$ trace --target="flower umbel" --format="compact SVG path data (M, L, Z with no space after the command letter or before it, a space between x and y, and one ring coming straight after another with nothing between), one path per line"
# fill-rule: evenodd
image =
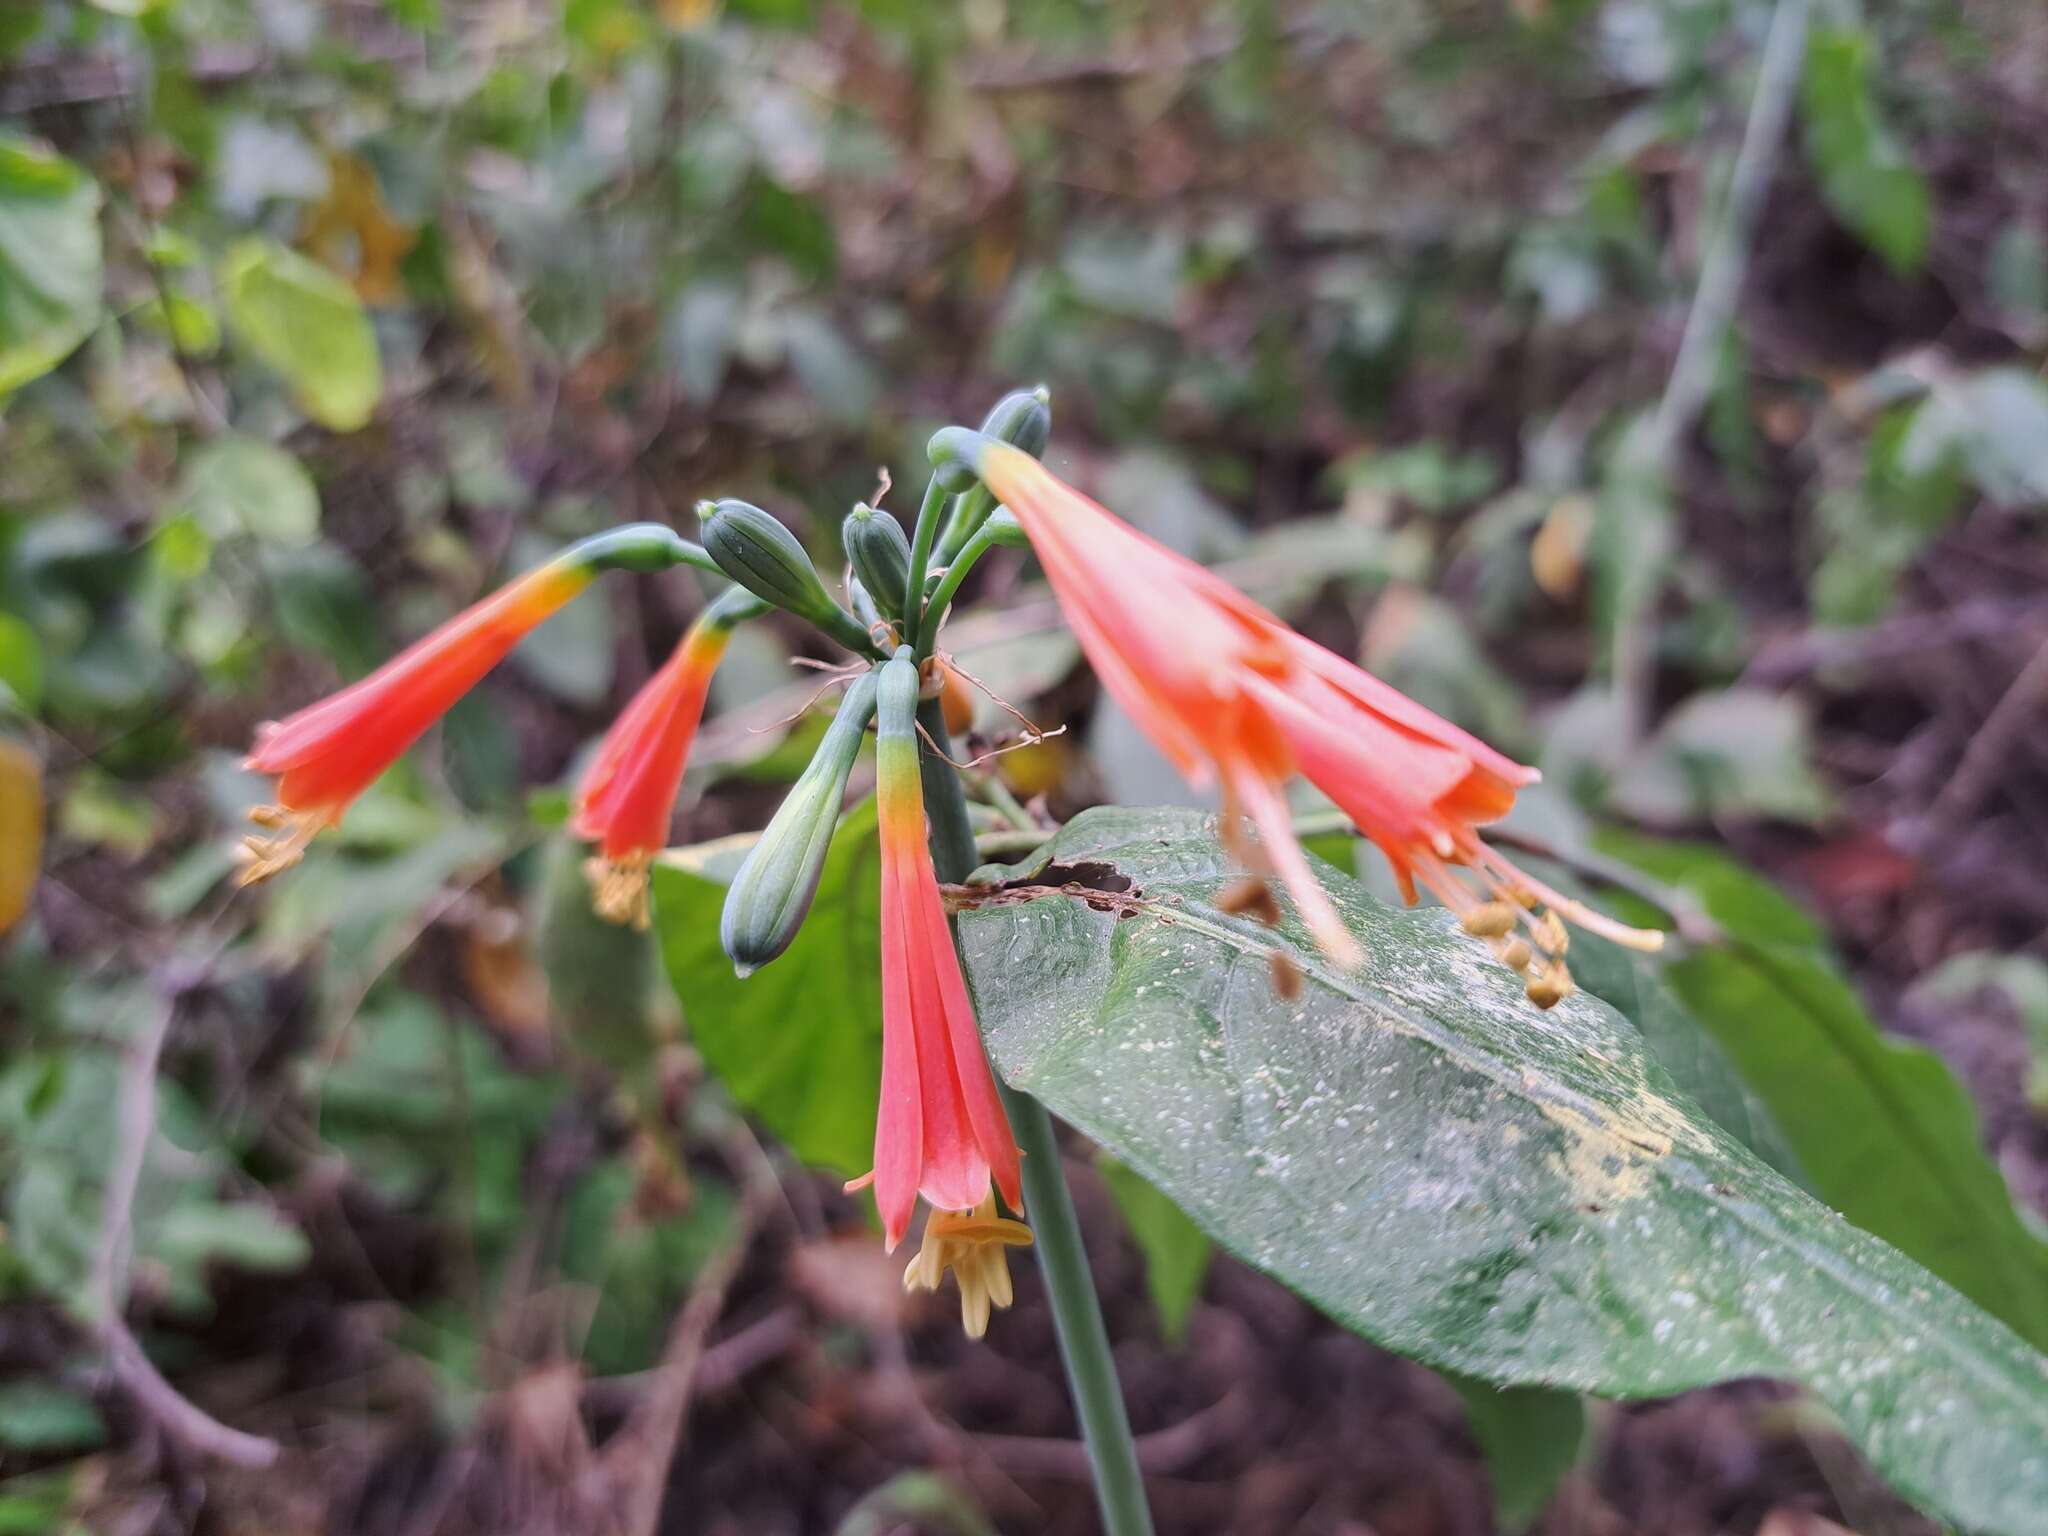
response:
M648 871L652 858L667 844L671 815L714 672L736 623L763 610L763 602L734 588L709 606L685 633L667 662L641 687L607 733L578 788L572 818L573 832L598 844L597 854L585 864L597 912L609 921L644 929L649 926Z
M435 630L360 681L280 721L263 723L244 766L277 777L276 802L251 811L251 820L274 836L245 838L240 884L254 884L296 864L319 829L339 824L348 806L528 633L590 584L597 570L574 549L533 570Z
M905 1290L938 1290L945 1272L951 1269L960 1292L963 1329L971 1339L985 1336L992 1308L1008 1308L1014 1299L1005 1249L1031 1245L1032 1231L1022 1222L997 1216L993 1193L967 1213L935 1209L929 1214L920 1251L906 1268L903 1278Z
M1029 455L986 441L978 448L981 475L1027 531L1062 608L1104 686L1192 783L1220 782L1225 797L1224 840L1256 873L1279 875L1324 951L1341 964L1356 963L1359 950L1310 870L1294 836L1282 786L1298 770L1325 792L1383 852L1412 903L1418 882L1457 913L1465 928L1526 977L1530 1000L1549 1007L1569 990L1562 917L1633 948L1656 949L1662 935L1620 925L1534 880L1481 840L1476 828L1503 816L1538 771L1514 762L1357 667L1310 641L1208 570L1152 541L1053 475ZM1238 832L1240 814L1257 826L1262 844L1254 849Z
M972 1212L989 1198L992 1181L1013 1209L1022 1208L1020 1156L988 1067L927 846L915 724L919 674L905 652L882 668L878 714L877 772L881 875L883 1058L873 1173L848 1188L872 1182L890 1250L904 1239L920 1194L938 1212Z

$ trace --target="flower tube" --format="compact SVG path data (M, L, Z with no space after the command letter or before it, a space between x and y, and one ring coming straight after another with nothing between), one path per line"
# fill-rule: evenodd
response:
M653 856L666 846L673 809L714 672L737 623L765 611L766 603L735 587L713 602L689 627L667 662L645 682L607 733L578 788L570 823L575 834L598 844L597 854L586 865L597 912L609 921L644 929L649 925L648 872Z
M984 1325L988 1300L1005 1305L1007 1290L986 1273L990 1253L1029 1239L1028 1229L993 1215L992 1187L1016 1210L1022 1207L1020 1156L986 1059L928 850L915 725L918 671L905 652L883 667L879 693L877 762L881 881L883 1060L873 1173L848 1188L872 1183L890 1249L906 1235L920 1195L932 1208L925 1249L908 1283L931 1283L949 1266L961 1278L966 1319L972 1328L978 1307Z

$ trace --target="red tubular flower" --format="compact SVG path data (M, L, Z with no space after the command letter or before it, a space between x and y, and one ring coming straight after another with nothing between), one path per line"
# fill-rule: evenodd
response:
M1419 881L1516 970L1531 972L1535 956L1512 931L1520 925L1549 959L1529 977L1529 996L1547 1007L1570 985L1561 961L1566 939L1557 914L1625 944L1655 949L1662 936L1622 926L1535 881L1482 841L1475 829L1506 814L1519 788L1539 777L1345 660L1308 640L1211 572L1154 542L1058 479L1028 454L992 441L979 448L980 474L1028 533L1063 610L1104 686L1192 783L1220 782L1225 798L1224 836L1256 869L1269 859L1322 948L1339 963L1356 963L1359 950L1310 870L1293 834L1282 787L1297 769L1324 791L1385 854L1411 903ZM1264 849L1253 851L1234 836L1240 812L1259 829Z
M906 1235L919 1194L938 1212L969 1213L984 1207L994 1184L1014 1210L1022 1206L1020 1157L985 1056L929 855L914 727L918 681L916 668L905 655L885 665L880 688L877 759L881 882L883 1056L874 1171L850 1189L872 1181L890 1249Z
M584 553L572 550L523 576L427 635L364 679L280 721L263 723L244 766L277 777L276 803L252 810L251 819L276 835L245 839L241 884L255 883L294 865L319 829L339 824L348 806L529 632L589 585L598 570Z
M667 842L672 812L714 672L738 620L761 610L762 603L736 588L709 607L689 628L667 662L643 685L607 733L577 791L572 821L575 834L598 843L598 854L586 865L598 913L610 921L648 927L648 867Z

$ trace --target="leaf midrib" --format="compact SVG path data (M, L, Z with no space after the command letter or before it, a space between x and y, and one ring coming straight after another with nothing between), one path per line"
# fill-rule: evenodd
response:
M1918 1329L1915 1314L1883 1293L1890 1288L1866 1289L1841 1271L1841 1256L1811 1244L1794 1229L1761 1219L1762 1209L1754 1202L1728 1203L1714 1193L1710 1180L1703 1186L1676 1178L1667 1155L1654 1158L1651 1174L1670 1189L1694 1196L1765 1242L1800 1256L1842 1290L1895 1322L1905 1334L1929 1340L1965 1374L2017 1403L2040 1428L2044 1446L2048 1446L2048 1397L2011 1378L1995 1362L1965 1348L1950 1332ZM1508 1070L1499 1058L1418 1017L1386 994L1350 985L1318 956L1290 943L1291 954L1308 979L1345 998L1368 1005L1375 1016L1369 1021L1432 1046L1447 1060L1505 1088L1511 1096L1541 1112L1545 1103L1563 1104L1605 1125L1608 1107L1560 1083L1551 1099L1532 1094L1521 1069ZM1265 955L1274 947L1270 937L1252 935L1187 910L1166 906L1147 896L1124 896L1118 905L1142 910L1166 925L1180 925L1226 944L1242 953ZM1723 1145L1708 1132L1710 1149L1737 1161L1746 1155L1739 1146ZM1048 889L1047 896L1087 908L1083 899ZM1884 1241L1840 1218L1870 1242ZM1110 861L1119 850L1103 849L1096 855ZM1188 889L1188 897L1208 901L1208 894ZM1183 880L1199 884L1203 877L1190 875ZM1021 905L1035 904L1047 897L1033 897ZM1783 1358L1782 1348L1774 1341L1771 1348ZM1754 1171L1769 1173L1759 1161ZM1928 1271L1929 1280L1947 1285Z

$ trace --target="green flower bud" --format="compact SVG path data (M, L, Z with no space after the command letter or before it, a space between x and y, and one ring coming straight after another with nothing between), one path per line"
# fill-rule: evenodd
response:
M934 468L936 480L948 494L958 495L979 484L979 464L987 439L979 432L956 426L939 429L928 442L927 455Z
M897 519L860 503L842 524L842 536L847 556L860 583L883 616L893 619L902 617L910 557L910 544Z
M720 942L742 978L785 952L801 926L814 898L838 816L845 786L876 703L878 673L869 670L852 685L812 759L771 820L729 887L721 918Z
M815 624L848 648L871 653L873 646L861 624L831 599L803 547L781 523L763 510L743 501L731 498L698 504L705 548L726 575L755 595Z
M878 742L882 748L907 746L914 754L916 742L915 730L920 690L920 670L907 649L903 649L879 669ZM885 774L890 766L885 760L880 766Z
M1034 457L1040 457L1049 438L1051 427L1050 394L1046 386L1041 385L1032 390L1015 391L1005 396L990 409L980 429L984 436L1013 445Z

